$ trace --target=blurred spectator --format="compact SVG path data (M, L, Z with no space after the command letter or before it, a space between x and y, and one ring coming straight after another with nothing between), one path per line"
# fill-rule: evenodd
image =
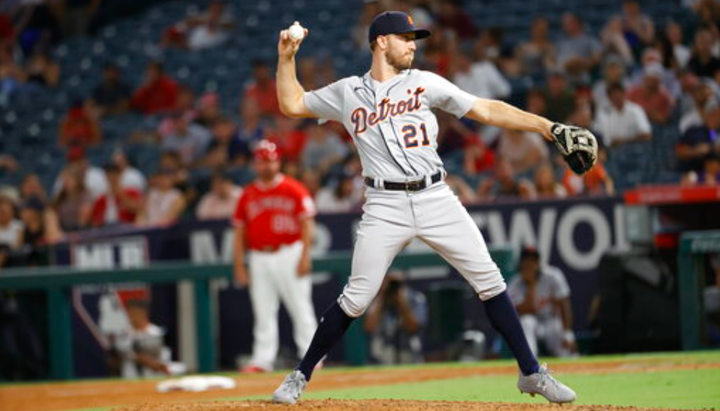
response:
M250 148L248 143L238 138L238 130L236 125L231 119L224 117L220 117L212 126L212 131L213 139L208 149L208 154L213 150L220 150L224 160L223 163L227 164L231 167L244 166L250 157Z
M9 198L0 195L0 246L5 246L10 249L15 249L19 247L22 241L22 234L24 227L22 223L15 215L15 206Z
M37 52L48 52L51 48L52 44L61 38L62 35L58 19L59 11L57 8L58 3L48 0L26 0L19 2L19 7L15 15L15 27L18 34L17 40L25 56L29 56Z
M107 193L97 198L92 207L90 218L90 225L97 227L120 224L131 224L135 221L142 205L142 192L134 188L124 187L122 184L122 178L121 169L114 164L110 164L105 167L105 172L109 185L109 189Z
M634 62L633 50L628 42L623 29L623 22L620 17L615 17L610 19L603 29L600 35L602 46L602 54L604 59L610 57L620 59L624 65L632 65Z
M418 66L423 69L433 71L437 74L444 77L449 77L450 64L454 56L458 54L457 47L457 38L453 37L453 31L445 31L435 32L435 35L429 37L424 41L424 48L423 52L418 59Z
M145 198L144 204L138 218L138 223L145 226L164 226L174 224L178 219L186 207L186 201L181 191L173 187L174 181L174 174L172 170L160 170L153 175L151 187Z
M124 378L129 379L153 377L170 374L170 352L163 342L164 331L159 327L151 322L149 316L149 306L146 300L132 299L127 301L125 307L129 321L129 328L111 338L110 344L109 361L110 368Z
M29 84L35 84L47 87L56 87L60 81L61 69L60 65L51 59L49 55L42 53L36 53L31 57L30 61L25 70L27 76L26 81Z
M169 150L170 151L165 151L161 154L159 163L160 168L171 175L172 186L184 193L185 193L191 190L189 179L190 179L188 169L184 164L179 153L175 151Z
M604 108L610 105L611 103L609 99L607 89L609 84L617 83L627 87L629 83L625 77L625 68L619 59L613 58L605 62L603 73L603 78L597 81L592 88L592 96L596 106L600 109Z
M294 118L290 118L283 115L275 115L275 127L267 132L268 140L275 144L286 162L299 162L308 139L307 130L301 127L301 120Z
M16 34L11 16L0 9L0 64L3 62L12 58Z
M678 163L678 167L679 171L684 172L693 171L698 172L702 172L706 158L720 153L720 145L715 136L715 132L703 126L691 127L681 135L675 147L675 152Z
M31 173L24 176L20 185L20 197L22 202L27 202L31 200L37 200L44 204L47 202L47 194L42 184L38 175L33 173Z
M220 97L217 93L211 92L207 92L200 96L197 102L197 114L194 121L195 123L204 127L209 128L217 120L222 116L222 108L220 102Z
M515 172L510 162L502 158L496 159L495 167L493 175L486 178L480 183L477 190L478 198L481 201L486 201L498 199L517 198L527 198L531 196L532 192L532 183L524 179L517 179Z
M661 85L669 92L672 97L677 97L680 93L680 85L676 73L670 64L667 69L664 65L664 56L660 49L652 47L646 47L642 53L641 61L641 65L636 67L632 73L630 81L633 86L641 86L645 80L646 73L650 72L654 72L657 77L659 77Z
M568 194L563 185L556 181L555 173L551 162L544 162L537 167L534 174L534 191L533 195L537 198L544 199L561 198L565 198Z
M91 193L86 187L82 172L75 170L65 170L62 174L62 185L60 191L53 200L53 208L57 214L62 229L67 232L81 230L89 225L93 201L93 197Z
M625 0L622 4L622 14L621 19L624 36L627 42L633 50L637 51L650 44L654 41L655 33L654 25L652 19L642 12L640 2L635 0Z
M443 111L437 111L438 133L437 139L438 143L437 153L442 157L446 157L454 153L462 151L468 143L468 140L474 138L475 134L468 123L462 121L453 115ZM488 129L495 129L490 126L487 126Z
M308 140L302 151L302 164L305 168L317 170L323 175L334 165L340 162L345 156L349 154L349 150L346 144L342 142L339 136L328 129L316 123L311 123L307 128Z
M253 68L252 73L252 80L246 84L243 96L243 100L250 100L259 107L260 111L263 116L271 116L280 114L275 82L269 66L267 62L262 60L257 60L252 63Z
M454 32L456 37L461 41L472 40L478 36L478 31L473 22L472 18L462 9L460 0L449 0L440 2L437 11L437 26L442 30Z
M556 70L549 73L547 81L547 87L539 91L544 101L545 116L554 121L564 122L573 111L575 107L575 98L573 90L568 84L566 76Z
M76 100L71 106L68 112L60 122L59 135L59 145L64 148L75 147L79 147L84 149L98 145L102 142L102 133L97 111L81 100Z
M374 17L381 13L383 11L381 3L379 0L367 0L363 2L362 9L352 35L357 47L366 52L369 52L368 35L369 27Z
M207 148L211 140L211 136L208 130L201 126L190 122L183 114L179 113L172 116L174 128L174 132L163 139L160 144L160 148L164 151L171 150L179 153L185 165L190 165L200 158Z
M12 61L4 61L0 60L0 107L9 107L11 99L14 94L22 90L27 76L23 69Z
M122 81L119 67L111 62L104 65L102 72L102 80L94 90L92 96L92 100L98 107L102 116L122 114L128 110L131 95L131 90L129 85Z
M533 20L530 31L531 35L529 40L520 44L515 51L515 56L519 63L520 72L519 74L532 76L534 78L546 78L546 73L550 70L555 67L556 51L555 46L549 36L549 23L547 19L543 17L538 17Z
M469 53L457 53L454 59L457 62L451 70L452 76L452 81L463 90L481 98L496 99L500 99L508 97L511 91L510 85L497 68L493 62L487 59L484 53L484 48L480 47L475 47L474 60L470 58Z
M710 130L717 130L720 126L720 105L718 99L713 90L713 81L709 79L703 79L696 82L690 93L692 100L692 106L686 109L681 116L679 126L680 132L684 133L690 129L696 127L705 127Z
M638 105L626 99L624 87L618 83L613 83L607 86L608 97L610 104L603 107L599 107L597 111L593 129L597 130L603 137L606 146L611 147L630 142L650 140L652 136L652 128L645 111Z
M240 106L240 125L234 140L237 140L237 146L244 146L251 147L256 143L265 138L265 134L267 130L267 123L262 118L259 106L251 99L242 99Z
M393 0L391 9L404 12L413 18L413 22L416 27L429 28L433 26L434 22L434 17L430 11L431 4L429 2L421 0Z
M681 25L673 21L667 22L665 36L669 44L675 60L678 65L675 69L683 69L688 65L691 55L691 49L685 45L683 41L683 31Z
M716 153L711 153L704 158L703 163L703 168L699 171L690 171L683 176L682 185L691 186L711 186L715 187L720 186L720 154Z
M542 136L536 133L519 131L508 129L503 129L500 136L496 151L496 155L509 162L514 171L518 173L524 173L541 163L549 158L549 152Z
M717 0L694 0L694 9L697 14L700 21L698 26L711 27L716 31L720 26L720 5Z
M242 193L242 188L235 185L230 177L226 174L220 171L216 171L213 175L211 181L211 189L201 199L196 210L196 217L200 220L210 220L229 219L233 216L238 200Z
M223 2L219 1L212 1L208 6L207 11L203 13L189 17L164 32L161 44L164 48L171 46L193 50L198 50L215 47L223 44L229 39L231 30L233 29L235 24L232 15L227 11Z
M572 328L572 309L570 303L570 289L563 274L558 268L542 264L537 248L527 247L521 251L518 267L519 272L510 282L508 286L508 294L515 305L527 340L534 354L538 356L539 342L543 343L546 350L551 356L565 357L576 353L575 337Z
M111 163L120 169L121 176L120 178L122 187L133 189L139 192L144 192L147 185L146 179L142 172L141 172L131 164L125 152L121 150L117 150L112 154Z
M56 243L61 240L63 235L62 230L60 227L57 215L52 209L46 208L40 200L34 198L22 204L20 211L20 215L24 228L22 236L22 243L18 255L22 260L22 266L43 266L48 264L47 245Z
M558 64L565 72L574 77L584 74L595 67L599 62L601 50L601 46L598 40L591 35L585 32L583 23L577 15L568 12L562 15L562 28L564 33L556 44Z
M645 111L651 122L658 124L664 124L668 122L675 104L675 100L667 89L662 83L662 78L664 70L660 64L653 64L645 67L643 80L641 85L635 87L628 92L628 99L640 105Z
M468 175L474 175L492 170L495 164L495 153L493 149L486 144L481 136L477 135L470 135L466 140L466 145L463 150L463 155L464 173Z
M572 196L584 194L593 196L602 195L615 195L614 181L604 166L607 156L607 152L603 149L599 150L598 161L593 168L581 176L576 175L563 161L563 169L562 184L568 194Z
M81 35L88 34L91 28L92 22L98 11L102 0L65 0L63 13L64 33L66 36Z
M107 191L108 187L108 183L104 172L101 168L91 165L88 160L84 149L78 147L74 147L68 150L66 157L67 163L64 169L54 182L52 192L55 197L59 194L63 186L63 181L66 171L70 173L78 173L84 177L83 184L90 194L93 199Z
M17 160L13 157L9 155L0 155L0 170L5 170L11 173L13 173L18 170L19 166Z
M366 332L370 337L370 353L375 362L382 364L420 363L424 361L423 354L422 333L428 318L428 308L425 296L407 285L402 272L398 271L389 271L385 278L379 293L369 308L365 318L364 327Z
M134 93L131 100L131 108L145 115L150 115L159 113L172 111L176 109L178 101L178 85L175 80L166 75L162 64L157 62L152 62L147 65L145 78L143 83Z
M687 68L699 77L705 77L714 78L718 70L720 70L720 59L713 54L714 41L714 37L711 31L707 29L699 29L695 35L695 41L690 59L688 62Z
M316 198L319 192L322 188L321 176L319 172L315 170L309 169L304 169L300 174L299 168L295 170L298 172L294 173L290 172L287 168L287 164L298 164L296 163L286 163L283 171L285 175L291 176L295 176L299 174L299 179L306 188L312 197Z
M188 122L194 122L197 116L196 105L196 94L189 86L179 85L178 92L176 109L163 118L156 130L161 140L168 136L172 135L176 132L174 117L178 115L183 115Z
M354 182L352 176L348 175L343 175L336 181L334 186L326 186L320 189L315 197L316 205L318 212L325 212L334 213L355 211L359 209L362 193L355 190Z
M471 204L475 203L477 199L474 191L472 188L462 177L454 175L449 175L445 177L445 181L449 188L453 191L460 201L464 204Z

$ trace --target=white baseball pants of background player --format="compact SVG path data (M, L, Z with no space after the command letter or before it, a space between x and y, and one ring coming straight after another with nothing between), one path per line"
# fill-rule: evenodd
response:
M572 354L563 344L564 340L564 330L562 320L558 317L553 317L541 319L534 315L521 315L520 319L527 341L534 355L538 356L538 341L542 341L550 354L559 357L566 357Z
M371 188L367 189L363 216L358 228L352 263L352 272L348 283L338 300L341 308L349 317L359 317L364 313L379 290L385 275L393 259L413 238L418 237L450 263L468 282L483 302L501 293L507 288L497 266L492 260L481 232L457 197L445 183L441 181L423 190L417 191L395 191Z
M279 346L278 316L281 301L292 319L294 340L300 357L304 355L313 337L317 324L312 301L312 284L310 274L303 277L297 277L297 268L302 254L302 243L298 241L292 244L283 246L274 252L264 252L252 250L248 253L248 262L250 273L250 294L254 316L254 331L253 354L250 364L268 370L273 370Z

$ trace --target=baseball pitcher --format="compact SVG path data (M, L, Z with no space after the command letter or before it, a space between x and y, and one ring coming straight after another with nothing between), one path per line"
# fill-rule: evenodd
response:
M408 14L390 11L379 14L371 23L368 38L372 52L372 64L369 72L361 76L348 77L315 91L305 91L297 79L295 56L304 37L284 30L280 34L278 49L277 87L280 106L283 114L294 117L310 117L341 122L352 136L358 150L367 187L363 216L358 228L350 279L337 301L325 312L308 350L295 371L288 375L272 397L275 402L295 404L310 379L315 365L343 335L352 321L363 314L380 288L384 277L396 254L415 237L419 238L436 251L465 278L483 302L491 322L504 338L517 360L520 370L518 386L521 392L541 395L555 403L574 402L576 394L549 374L545 365L539 364L529 347L515 309L506 292L506 285L497 266L492 260L480 231L458 199L444 182L445 172L437 150L438 123L432 109L440 109L459 117L465 116L490 125L539 133L555 144L575 173L582 173L590 169L596 160L597 144L593 135L587 130L552 122L499 101L482 99L463 91L449 81L433 73L411 68L417 41L431 35L430 31L416 28Z

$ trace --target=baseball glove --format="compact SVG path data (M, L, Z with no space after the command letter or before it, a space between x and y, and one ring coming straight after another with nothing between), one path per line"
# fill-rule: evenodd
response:
M581 175L585 173L591 169L597 161L598 153L598 145L596 137L590 131L586 129L574 126L570 126L559 123L554 123L551 128L551 132L554 139L554 143L569 166L576 174Z

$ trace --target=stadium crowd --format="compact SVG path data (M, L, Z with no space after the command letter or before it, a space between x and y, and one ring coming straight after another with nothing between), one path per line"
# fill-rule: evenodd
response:
M418 25L431 28L433 36L418 45L415 67L434 71L481 98L512 99L511 80L525 79L532 85L519 106L557 121L592 128L602 143L600 163L584 177L574 176L539 135L482 126L439 112L438 151L447 163L457 164L447 181L464 203L519 199L528 200L615 194L613 178L602 164L617 146L653 139L653 126L678 123L675 153L682 184L716 184L720 179L720 141L714 137L720 121L720 2L713 0L687 1L698 21L689 28L671 20L653 22L637 1L627 0L597 33L587 29L581 14L563 14L558 36L551 36L551 21L539 16L532 23L529 37L513 45L504 41L502 29L476 26L459 1L415 0L366 1L353 31L357 49L367 52L366 33L370 18L386 8L407 11ZM147 65L143 83L134 89L124 79L123 69L110 60L103 68L101 78L83 80L98 83L92 93L72 102L57 128L57 145L66 149L66 163L52 187L44 187L37 174L25 174L20 185L0 188L0 266L42 263L38 250L76 231L114 225L165 226L184 218L221 219L230 217L243 187L236 184L237 170L249 170L253 144L266 138L281 149L284 172L302 181L314 196L319 212L351 212L362 207L364 184L351 136L338 124L286 118L279 113L272 61L252 61L252 79L246 84L238 107L227 106L216 92L202 92L186 86L156 61ZM34 87L52 94L64 70L49 51L66 37L85 34L98 1L21 0L0 2L0 108L11 107L14 96ZM85 152L103 144L102 121L129 111L160 119L155 130L139 130L126 137L127 142L148 141L157 144L162 153L152 172L144 173L132 164L126 152L119 148L107 164L92 164ZM176 23L158 36L157 49L176 48L192 54L197 49L219 47L238 30L243 30L221 1L213 1L204 12ZM299 78L307 90L331 83L336 77L331 62L310 56L299 60ZM21 169L16 158L0 153L0 170L11 173Z

